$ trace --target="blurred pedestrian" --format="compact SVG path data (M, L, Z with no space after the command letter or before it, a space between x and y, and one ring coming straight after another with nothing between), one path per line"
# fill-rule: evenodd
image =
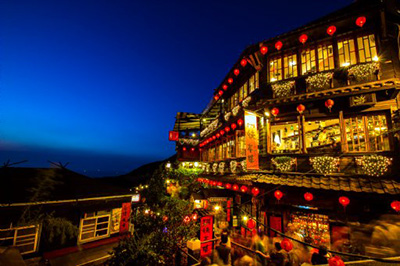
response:
M228 238L227 234L222 234L220 243L215 249L213 256L213 263L214 263L221 266L230 266L231 264L231 248L229 247L227 247Z
M271 264L269 265L274 266L284 266L285 264L286 257L284 253L285 252L282 248L279 242L275 242L274 246L275 246L274 250L270 253Z
M328 264L327 253L327 248L323 246L320 246L318 252L313 253L311 260L312 264L312 265L327 264Z

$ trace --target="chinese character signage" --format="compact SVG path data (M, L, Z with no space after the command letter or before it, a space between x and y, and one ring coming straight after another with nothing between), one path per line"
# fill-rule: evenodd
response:
M257 119L256 115L251 113L247 111L245 111L245 135L246 153L246 157L247 169L250 170L258 170L259 168L259 160L258 155L259 136L257 128Z
M121 216L120 229L120 233L124 233L129 231L129 221L131 210L131 204L130 202L128 203L123 203L122 205Z
M200 223L200 240L201 242L205 241L210 240L213 238L213 216L206 216L201 218ZM210 255L212 252L213 244L212 240L211 242L203 243L201 245L200 255L203 257Z
M169 131L169 141L178 141L179 137L179 132L175 131Z
M112 209L111 216L110 234L119 232L120 228L121 214L122 208L114 208L116 209Z

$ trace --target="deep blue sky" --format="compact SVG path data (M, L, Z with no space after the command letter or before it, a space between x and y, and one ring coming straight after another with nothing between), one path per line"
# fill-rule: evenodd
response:
M1 0L0 5L0 164L9 159L13 161L29 159L23 166L48 167L47 160L70 162L70 169L98 176L125 173L145 163L166 158L174 153L174 143L167 141L168 131L172 129L176 111L201 112L212 97L212 91L221 81L246 46L287 31L351 3L351 0L257 1L230 0L175 1L103 0Z

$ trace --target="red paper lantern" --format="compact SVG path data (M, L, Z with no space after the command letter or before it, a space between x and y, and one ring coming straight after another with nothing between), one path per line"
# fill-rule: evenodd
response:
M177 131L169 131L169 141L178 141L179 139L179 132Z
M274 108L271 110L271 114L275 116L276 117L279 113L279 109L278 108Z
M225 184L225 186L226 189L231 189L232 187L233 186L229 183Z
M253 219L249 219L247 222L247 227L251 230L253 230L256 226L256 221Z
M332 36L336 31L336 27L332 25L333 26L329 26L327 29L327 34Z
M302 34L299 38L299 41L303 44L307 41L308 37L306 34Z
M362 16L360 18L359 16L356 20L356 25L360 27L364 27L363 26L366 22L366 17Z
M306 192L304 195L305 200L308 201L309 201L313 200L313 194L309 192Z
M220 89L218 93L221 97L222 96L224 92L221 90Z
M275 48L278 50L280 50L281 49L283 45L281 41L277 41L275 44Z
M243 120L241 119L240 118L237 122L237 124L241 127L243 124Z
M219 98L219 96L217 95L214 96L215 101L217 101Z
M225 132L224 130L220 130L221 137L222 136L226 133Z
M168 221L168 216L163 216L162 221L163 219L163 223L164 222Z
M230 127L226 126L228 127L225 127L225 131L228 132L230 131Z
M257 187L253 187L251 191L251 192L253 196L257 196L259 193L260 192L258 188Z
M191 222L190 221L190 217L189 216L185 216L184 218L184 222L187 223Z
M238 126L234 123L232 123L231 126L232 130L235 130L237 127Z
M268 47L266 46L262 46L260 47L260 51L264 56L268 51Z
M215 134L213 137L212 135L212 139L215 140L216 138Z
M239 69L234 69L234 73L233 71L234 75L238 76L240 73Z
M228 81L229 84L232 84L233 83L233 79L231 78L229 78Z
M240 192L246 193L248 189L247 186L243 186L245 185L241 186L240 190L242 191Z
M276 190L274 193L275 198L279 201L283 196L283 194L280 190Z
M400 210L400 201L393 201L391 204L392 209L393 209L397 212L399 212Z
M218 183L217 181L217 186L221 186L219 187L223 186L223 184L220 180Z
M240 187L236 184L235 183L232 187L233 190L237 191L239 188Z
M186 147L183 147L182 150L185 151L187 150Z
M244 67L247 65L247 60L246 59L242 59L240 62L241 66Z
M350 202L349 198L344 196L340 197L339 198L339 203L344 207L346 207Z
M345 265L342 259L338 256L333 256L335 257L331 257L328 262L329 266L343 266Z
M225 84L222 85L223 90L227 90L228 88L229 87Z
M301 104L297 106L297 110L301 115L305 110L306 109L304 105Z
M221 133L217 133L216 136L218 138L220 138L221 135L219 134Z
M293 245L292 241L286 238L284 238L281 242L281 247L287 252L291 251L293 249Z
M330 109L328 110L331 111L332 106L333 108L334 102L332 99L329 99L325 101L325 106Z
M217 181L212 181L212 186L216 186L217 185Z
M196 213L192 214L192 220L197 220L198 217Z
M191 148L192 153L194 150L195 152L195 148Z

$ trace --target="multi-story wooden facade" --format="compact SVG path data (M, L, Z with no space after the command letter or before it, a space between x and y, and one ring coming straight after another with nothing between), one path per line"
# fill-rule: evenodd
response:
M396 1L360 0L351 5L294 30L256 44L246 48L214 93L213 99L202 113L183 117L180 112L175 125L175 131L189 130L196 131L196 143L190 147L183 141L177 144L178 156L183 162L188 159L201 161L206 173L200 180L212 185L222 181L221 189L238 184L231 197L252 198L252 188L257 187L261 193L267 192L255 207L255 201L243 207L261 222L283 231L302 231L304 237L311 239L316 235L323 235L323 239L314 243L330 245L334 243L333 231L338 232L344 220L357 221L367 223L381 214L395 213L399 210L400 186L397 174L399 170L399 135L400 123L399 116L400 62L400 18ZM319 225L321 229L312 229L311 223ZM325 231L315 234L315 230Z

